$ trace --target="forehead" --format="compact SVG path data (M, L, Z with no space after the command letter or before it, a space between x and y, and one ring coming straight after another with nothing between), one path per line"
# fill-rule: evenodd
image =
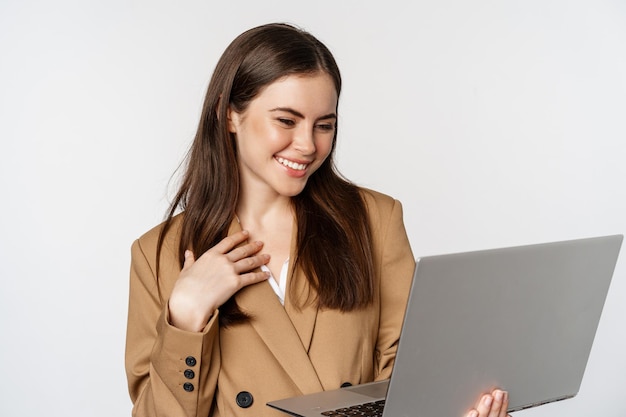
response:
M333 79L327 73L317 73L309 75L291 75L280 78L262 89L260 93L251 101L249 109L255 108L260 110L265 109L269 110L278 107L288 107L303 113L318 114L328 114L336 111L338 98Z

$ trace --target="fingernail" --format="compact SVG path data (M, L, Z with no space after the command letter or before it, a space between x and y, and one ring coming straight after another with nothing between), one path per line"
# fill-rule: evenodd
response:
M495 400L501 402L503 399L503 391L499 390L496 390L494 394Z
M493 398L489 395L486 395L483 399L483 404L486 406L490 407L492 403Z
M468 415L468 417L478 417L478 412L475 410L471 410Z

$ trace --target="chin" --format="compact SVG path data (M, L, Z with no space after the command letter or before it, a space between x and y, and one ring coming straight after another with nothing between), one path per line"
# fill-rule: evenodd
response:
M304 190L306 183L302 185L303 186L284 188L286 189L279 190L279 194L280 194L286 197L294 197L300 194Z
M290 198L298 196L304 190L302 189L297 191L291 192L285 192L280 194L284 196L286 197L290 197Z

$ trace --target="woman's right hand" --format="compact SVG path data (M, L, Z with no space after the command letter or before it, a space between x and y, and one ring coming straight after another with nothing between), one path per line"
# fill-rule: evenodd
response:
M253 270L269 262L269 255L259 253L263 246L262 242L256 241L237 247L241 243L248 239L249 233L245 231L241 231L225 238L215 246L204 253L196 260L193 253L188 249L185 253L184 265L179 277L174 286L169 301L170 324L183 330L192 331L201 331L206 325L216 309L243 287L268 279L269 273Z

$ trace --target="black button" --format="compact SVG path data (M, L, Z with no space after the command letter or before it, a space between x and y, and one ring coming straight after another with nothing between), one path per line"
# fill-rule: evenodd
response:
M351 387L353 385L349 382L345 382L341 384L341 388Z
M243 408L247 408L251 406L253 402L253 398L251 394L250 393L246 391L241 391L243 392L238 393L236 397L236 402L239 407Z
M195 376L194 370L188 369L184 371L184 376L188 379L193 379Z
M195 358L192 356L188 356L185 360L186 365L191 367L195 366L197 362Z
M194 388L193 384L187 382L183 384L183 389L188 392L192 392L194 389Z

